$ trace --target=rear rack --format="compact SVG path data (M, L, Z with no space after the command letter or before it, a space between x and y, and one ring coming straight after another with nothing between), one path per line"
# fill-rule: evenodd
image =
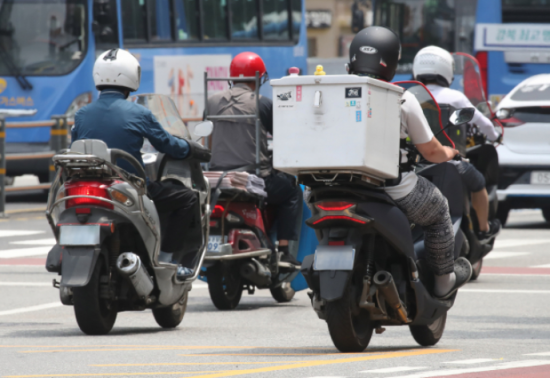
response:
M310 171L299 171L298 176L298 181L303 185L311 187L317 186L352 185L358 185L372 187L380 187L384 185L385 180L371 175L368 175L363 172L351 170L312 170Z

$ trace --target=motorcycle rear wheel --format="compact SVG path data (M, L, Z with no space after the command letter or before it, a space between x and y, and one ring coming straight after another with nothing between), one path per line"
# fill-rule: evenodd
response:
M270 291L272 296L277 302L282 303L290 302L293 298L295 294L295 292L292 288L289 282L285 282L279 286L275 288L271 288Z
M446 323L447 313L445 312L444 314L429 325L425 325L409 326L411 334L417 343L422 346L432 346L438 343L442 336L445 328Z
M207 280L209 293L212 301L216 308L223 310L230 310L236 308L239 303L242 296L243 287L242 283L242 279L238 270L236 269L232 269L232 265L224 266L220 263L218 263L207 269Z
M171 306L161 308L157 308L152 310L154 318L158 325L164 328L174 328L178 326L182 321L186 310L188 298L188 293L187 290L180 300Z
M99 256L91 278L89 282L85 287L73 288L73 296L74 312L79 327L86 335L104 335L109 333L113 327L117 316L117 310L115 304L104 299L100 298L100 278L102 274L107 274L105 265L102 256Z
M333 342L337 349L342 352L361 352L366 349L371 339L374 327L368 317L368 313L364 310L354 311L351 295L345 295L342 299L326 303L326 311L327 315L326 319L330 335Z

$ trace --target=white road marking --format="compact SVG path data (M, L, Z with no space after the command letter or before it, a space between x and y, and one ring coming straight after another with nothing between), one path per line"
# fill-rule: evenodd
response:
M449 364L475 364L479 363L490 362L495 361L495 359L485 359L479 358L481 359L473 359L454 361L448 362L444 362L442 363Z
M417 370L427 369L427 367L414 367L402 366L400 367L386 368L370 370L362 371L359 373L393 373Z
M518 294L550 294L550 290L517 290L497 289L459 289L459 292L480 293L497 293Z
M41 231L21 230L0 230L0 237L6 237L25 236L32 235L41 234L45 233L45 231Z
M208 287L207 283L202 282L197 280L192 285L192 289L204 289L208 288Z
M543 352L541 353L537 353L527 354L523 354L526 356L550 356L550 352Z
M62 302L53 302L55 303L51 303L40 305L27 307L16 309L4 311L0 311L0 316L11 315L22 313L32 312L37 311L53 308L62 306Z
M484 260L491 259L507 258L521 256L531 254L528 252L507 252L497 251L493 251L488 254L488 255L484 257Z
M541 265L531 266L531 268L550 268L550 264L543 264L545 265Z
M34 286L53 287L51 282L46 283L42 282L0 282L0 286Z
M520 239L506 239L502 240L497 238L494 248L497 249L504 248L517 247L521 247L530 245L545 244L550 243L550 239L536 239L532 240Z
M21 245L47 245L52 246L56 244L56 239L54 238L50 238L46 239L27 240L21 241L14 241L10 242L10 244Z
M503 363L496 365L483 367L460 369L453 369L445 370L445 369L434 371L422 372L410 375L395 377L390 378L424 378L448 376L470 373L503 370L517 368L533 367L537 366L550 365L550 360L526 360L524 361L519 361Z
M45 246L47 247L42 247L26 248L16 249L0 250L0 258L9 258L24 257L40 255L45 255L51 250L52 246Z

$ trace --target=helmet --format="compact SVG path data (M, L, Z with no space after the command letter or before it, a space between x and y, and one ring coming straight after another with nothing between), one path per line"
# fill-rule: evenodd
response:
M414 58L413 67L413 74L415 79L422 82L436 82L442 86L449 87L454 78L454 60L452 56L448 51L436 46L429 46L420 50Z
M398 36L392 31L386 28L377 26L370 26L360 31L354 38L351 43L349 51L350 62L348 68L350 74L369 74L391 82L397 69L397 64L401 54L401 48Z
M232 61L230 65L230 77L255 77L257 70L261 77L265 79L263 81L264 83L267 77L267 73L266 68L264 62L261 57L254 53L250 52L244 52L235 56Z
M93 70L94 83L98 89L105 87L120 87L129 89L131 91L135 91L139 88L141 75L141 68L139 62L130 52L120 49L111 49L101 54L96 60Z

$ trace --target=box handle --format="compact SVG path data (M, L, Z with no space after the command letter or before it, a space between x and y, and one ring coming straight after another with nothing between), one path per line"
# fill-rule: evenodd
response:
M314 107L319 109L322 103L322 95L321 91L317 91L315 92L314 101Z

